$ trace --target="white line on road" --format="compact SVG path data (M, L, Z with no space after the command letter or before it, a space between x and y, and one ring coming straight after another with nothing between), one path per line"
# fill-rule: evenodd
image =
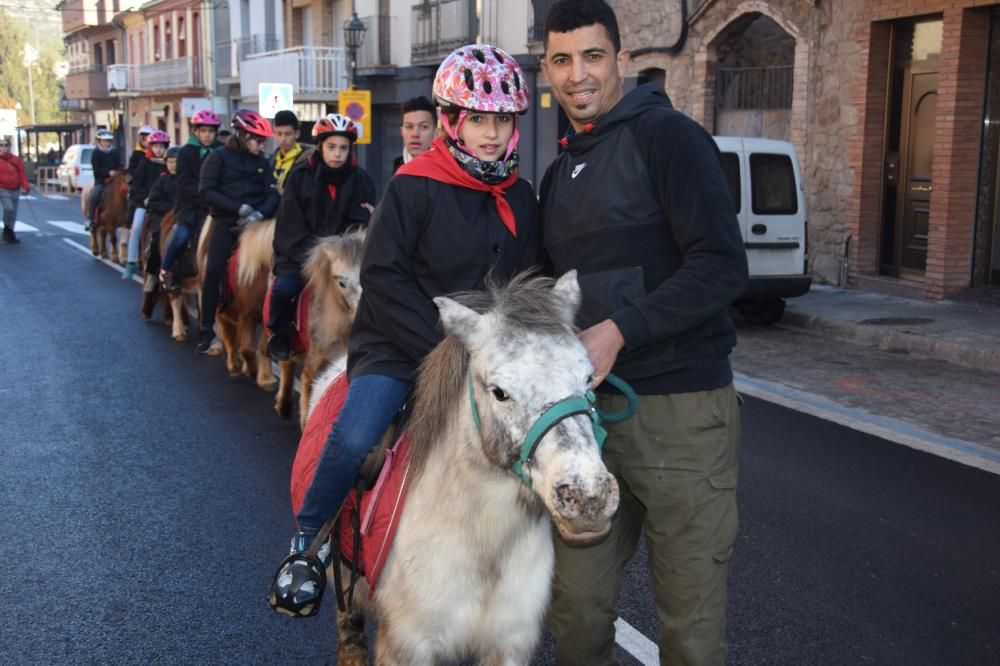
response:
M20 199L24 200L33 201L38 199L38 197L32 194L28 194L24 195L21 195Z
M27 233L37 232L40 230L36 227L20 220L17 220L14 228L16 233L29 232Z
M644 666L655 666L659 665L658 648L655 644L623 619L619 618L615 623L616 635L616 642L640 662ZM63 238L64 242L92 256L90 249L68 238ZM121 273L125 270L117 264L107 259L95 257L105 264ZM276 363L272 363L272 368L276 375L280 376L280 368ZM137 275L132 279L141 285L143 280ZM295 379L295 391L299 393L299 380Z
M734 373L736 387L739 392L826 420L842 425L846 427L995 474L1000 474L1000 453L977 444L929 432L899 420L874 415L860 409L843 407L821 396L790 388L779 384Z
M84 225L80 223L72 221L48 220L47 222L51 225L58 227L66 231L86 236L89 236L89 232L86 231Z
M57 200L64 201L68 200L67 196L59 194L45 194L44 196L49 199L53 200Z

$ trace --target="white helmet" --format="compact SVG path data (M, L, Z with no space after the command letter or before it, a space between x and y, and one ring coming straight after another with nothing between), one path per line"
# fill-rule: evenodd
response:
M138 134L141 135L147 135L152 134L156 129L147 124L140 127Z
M105 140L112 141L114 140L114 135L109 131L105 129L101 129L96 132L96 139L99 141Z

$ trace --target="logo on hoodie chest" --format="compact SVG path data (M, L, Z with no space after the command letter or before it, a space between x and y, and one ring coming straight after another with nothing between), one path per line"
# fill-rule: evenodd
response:
M583 162L577 165L576 165L571 173L571 179L575 179L580 173L586 167L588 163L587 162Z

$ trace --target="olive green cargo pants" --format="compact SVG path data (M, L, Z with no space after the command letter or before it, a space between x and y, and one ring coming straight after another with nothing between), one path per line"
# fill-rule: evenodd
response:
M659 643L661 665L723 665L726 659L725 616L728 566L738 528L736 497L738 444L740 432L739 399L732 384L720 389L693 393L640 396L637 414L622 423L609 425L603 458L620 485L620 505L607 539L587 547L569 547L556 535L556 566L552 604L547 623L557 643L557 664L564 666L603 666L614 663L615 599L626 563L634 554L641 531L645 531L653 587L661 628ZM598 396L600 410L613 413L624 408L624 397Z

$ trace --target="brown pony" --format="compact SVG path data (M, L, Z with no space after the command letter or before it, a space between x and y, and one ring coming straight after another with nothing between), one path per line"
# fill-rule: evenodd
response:
M330 362L346 353L347 340L361 294L360 277L361 256L365 237L364 229L350 231L342 236L332 236L319 239L310 251L303 270L308 284L301 297L310 299L299 308L308 308L308 349L301 353L297 349L291 359L280 363L280 383L275 402L275 410L283 420L291 419L293 390L296 364L302 364L300 383L300 426L304 428L314 381Z
M232 377L242 372L256 381L263 390L273 390L277 384L265 351L266 343L265 336L257 336L257 330L263 320L263 308L273 261L273 243L275 219L267 219L248 225L241 233L236 247L237 263L236 277L230 293L223 300L217 313L218 333L226 351L227 369ZM207 251L213 219L208 216L202 228L198 244L197 256L200 275L204 276Z
M181 289L179 293L165 292L169 308L164 308L164 323L172 326L172 336L174 340L181 342L187 339L187 326L199 320L200 283L197 271L197 265L193 259L186 257L187 250L176 261L175 274L184 275L183 265L190 264L189 275L181 278ZM158 276L146 275L143 288L143 317L147 311L151 314L158 295L164 291L159 283ZM170 211L161 218L159 243L160 257L164 256L172 238L176 222L174 212Z
M95 219L91 224L91 250L94 256L108 258L107 244L110 244L110 257L113 262L120 263L119 256L124 258L126 254L127 234L122 234L122 239L118 239L118 231L126 226L128 183L126 170L122 169L105 185L103 200L99 203L95 213Z

